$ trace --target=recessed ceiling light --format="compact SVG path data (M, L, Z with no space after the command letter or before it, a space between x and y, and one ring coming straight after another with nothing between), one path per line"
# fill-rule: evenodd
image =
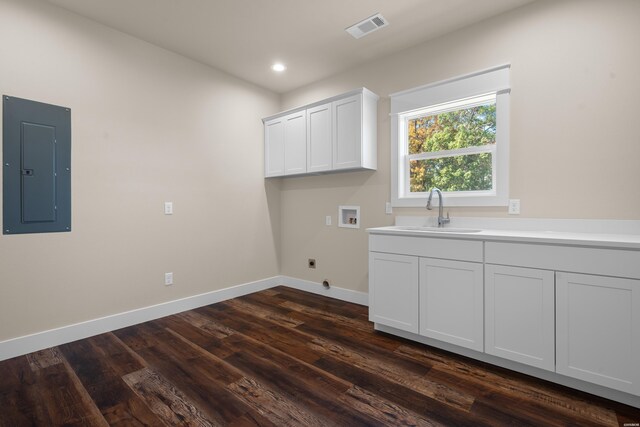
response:
M286 66L284 64L280 63L274 63L271 68L273 69L271 70L278 72L282 72L286 70Z

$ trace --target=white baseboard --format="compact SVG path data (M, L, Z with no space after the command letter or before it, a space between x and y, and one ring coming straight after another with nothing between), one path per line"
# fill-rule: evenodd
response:
M0 342L0 361L111 331L208 305L256 292L281 285L361 305L368 305L368 297L366 293L333 287L325 289L322 284L286 276L276 276L269 278L159 304L112 315L16 338Z
M152 320L252 293L271 288L282 283L281 275L270 278L231 287L129 311L62 327L12 339L0 342L0 361L85 338Z
M295 278L287 276L280 276L281 284L282 284L288 287L337 299L361 305L368 306L368 294L364 292L355 291L343 288L331 286L328 290L320 283Z

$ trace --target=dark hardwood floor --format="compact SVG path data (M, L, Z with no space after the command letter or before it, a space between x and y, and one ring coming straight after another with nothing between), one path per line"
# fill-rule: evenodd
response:
M640 410L375 331L366 316L368 308L282 287L272 289L1 362L0 367L0 426L114 425L131 426L141 425L324 426L416 425L423 426L580 425L617 425L640 423Z

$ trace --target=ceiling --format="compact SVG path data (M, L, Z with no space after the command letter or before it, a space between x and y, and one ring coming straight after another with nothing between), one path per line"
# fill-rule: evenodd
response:
M284 93L330 76L372 59L384 56L526 4L534 0L238 0L45 0L51 3L138 38L226 72L278 93ZM391 24L356 41L343 29L378 12ZM289 67L284 73L278 74L269 69L275 61L281 61Z

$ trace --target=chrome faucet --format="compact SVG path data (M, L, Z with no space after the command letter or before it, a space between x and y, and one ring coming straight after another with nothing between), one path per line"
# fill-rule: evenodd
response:
M443 199L441 190L435 187L433 187L430 191L426 207L427 210L432 210L432 199L434 191L437 192L439 200L439 212L437 222L438 220L438 227L444 227L444 225L450 222L449 213L447 213L446 219L443 215Z

